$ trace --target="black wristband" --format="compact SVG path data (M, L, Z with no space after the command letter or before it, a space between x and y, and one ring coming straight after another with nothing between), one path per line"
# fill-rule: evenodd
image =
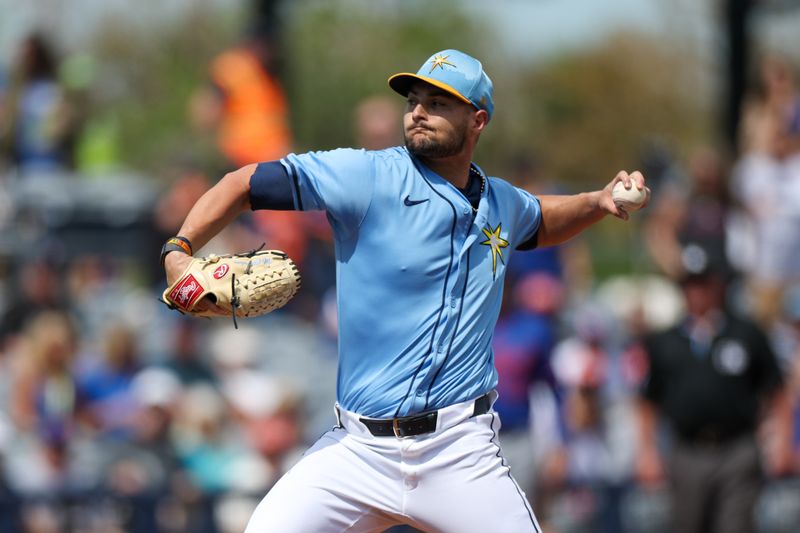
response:
M192 248L191 243L187 238L180 236L176 236L168 239L162 247L160 255L160 263L163 268L166 255L172 251L176 251L184 253L191 256L193 251Z

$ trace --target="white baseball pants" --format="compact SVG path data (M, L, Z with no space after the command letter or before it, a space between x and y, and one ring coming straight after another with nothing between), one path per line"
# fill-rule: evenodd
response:
M478 533L527 532L542 533L523 492L512 477L502 455L497 436L500 425L498 414L492 411L472 418L473 402L464 402L440 410L436 432L409 438L374 437L359 419L359 415L337 408L341 425L322 436L293 468L279 480L254 511L245 533L304 533L379 532L397 524L407 524L426 532Z

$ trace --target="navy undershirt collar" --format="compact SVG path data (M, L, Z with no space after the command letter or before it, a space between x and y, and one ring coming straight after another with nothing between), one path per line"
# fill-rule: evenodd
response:
M483 187L483 178L471 165L470 169L468 181L466 188L457 188L468 200L474 209L477 209L479 204Z

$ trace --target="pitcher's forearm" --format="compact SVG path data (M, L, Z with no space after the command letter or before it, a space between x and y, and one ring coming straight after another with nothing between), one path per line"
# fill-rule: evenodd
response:
M562 243L572 238L600 220L609 212L601 206L600 200L601 190L573 195L544 195L539 197L542 209L542 218L538 242L539 246L550 246Z
M179 234L192 242L193 249L198 250L203 246L238 216L242 213L250 209L249 188L249 180L255 169L256 165L248 165L226 175L213 187L206 192L193 206L180 229Z

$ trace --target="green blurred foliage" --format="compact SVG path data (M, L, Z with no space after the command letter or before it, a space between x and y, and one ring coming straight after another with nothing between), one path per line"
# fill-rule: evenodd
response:
M287 21L285 82L290 100L298 149L325 149L352 144L352 110L360 99L372 94L393 94L385 82L390 75L401 70L415 71L428 55L443 48L458 48L480 57L495 84L496 115L480 141L476 158L490 174L507 175L511 162L521 153L535 153L560 180L576 188L606 183L618 169L637 167L643 146L655 138L680 153L710 138L713 123L706 89L702 88L701 62L677 45L667 47L660 36L630 33L615 36L598 46L554 57L544 63L526 64L492 46L496 40L485 21L472 19L457 2L373 2L352 0L341 2L294 2Z
M415 0L399 2L349 0L333 2L292 2L285 31L286 79L298 149L323 149L353 145L353 109L362 98L375 94L393 94L387 86L387 77L399 71L416 71L421 63L435 51L447 48L457 48L480 57L484 46L491 44L484 24L467 16L457 1L443 0L434 2Z
M677 39L666 40L660 35L629 33L616 35L594 46L568 52L529 64L500 47L488 21L476 19L456 0L427 1L299 0L284 3L280 24L280 71L290 104L296 150L327 149L353 144L353 111L360 99L377 94L393 95L385 80L395 71L415 71L432 52L454 47L480 57L495 84L496 114L480 141L475 159L489 174L513 178L513 163L522 154L535 155L545 172L567 191L600 188L619 170L639 167L644 147L656 140L681 158L697 145L713 142L715 117L707 67ZM95 54L99 66L92 110L103 127L113 126L123 164L163 179L169 177L164 169L179 159L190 160L215 174L213 145L189 129L186 112L190 93L205 81L210 58L235 42L249 21L240 6L222 14L201 2L185 19L153 28L131 28L124 22L110 21L96 37ZM639 213L624 231L612 220L592 228L587 235L601 276L640 265L641 257L629 257L638 222L647 214Z
M455 0L401 2L352 0L329 2L298 0L286 3L281 24L283 80L290 103L297 150L326 149L353 144L353 110L360 100L375 93L393 95L385 80L398 70L414 71L432 52L445 48L458 48L480 57L495 83L496 115L481 140L476 158L492 175L509 175L510 163L519 153L534 153L559 180L578 189L606 182L617 169L636 167L643 144L656 137L679 152L711 138L712 115L706 90L699 81L702 65L676 45L668 47L658 35L620 34L593 48L572 51L542 63L526 64L498 49L487 21L476 20ZM91 111L117 125L121 156L127 165L152 172L182 153L209 149L189 132L185 107L193 90L205 81L210 58L235 42L248 20L240 8L221 13L200 2L185 19L153 28L134 28L121 21L109 21L95 37L94 53L99 72Z
M286 80L298 150L327 149L352 144L352 112L359 99L372 94L392 94L385 81L394 72L416 69L432 53L443 48L459 48L480 58L495 84L495 115L477 147L476 160L489 174L513 179L514 163L523 155L534 155L545 173L567 192L602 188L619 170L640 168L644 150L654 143L667 147L679 158L713 139L714 118L705 65L678 40L666 41L659 35L628 33L616 35L594 47L568 52L537 63L524 63L493 44L497 42L486 21L472 19L457 2L371 2L352 0L344 2L295 2L287 23ZM599 279L616 273L649 268L639 240L639 225L647 214L638 212L627 225L611 219L590 229L586 235Z
M510 98L513 114L497 116L501 119L513 118L500 128L499 138L490 139L496 146L494 154L507 150L505 157L510 157L514 150L531 150L538 154L546 173L569 192L602 188L620 170L646 169L642 166L647 151L655 145L667 148L680 163L699 146L713 143L715 118L710 88L704 85L703 63L679 45L665 47L660 36L627 33L614 36L598 47L558 57L521 75ZM651 271L650 261L641 244L641 223L648 217L646 211L634 214L626 225L610 218L588 230L584 237L591 249L595 272L599 280L620 272ZM659 176L647 175L654 188Z
M498 112L498 122L503 121L493 154L499 151L526 149L536 150L559 180L581 188L606 184L620 168L630 170L639 166L642 149L654 140L671 147L678 155L707 140L712 136L713 119L707 94L700 84L702 64L676 47L665 46L659 36L630 33L616 35L594 48L557 57L542 65L517 72L507 102L499 102L498 107L506 105L505 112Z
M87 129L89 149L99 140L91 137L93 131L105 131L104 136L113 136L117 145L113 150L119 156L121 165L162 177L165 164L190 160L201 166L206 160L216 159L207 151L212 148L192 136L187 118L187 105L191 94L199 86L207 82L207 68L212 57L237 39L241 15L239 11L218 12L203 2L199 3L182 19L144 28L129 25L125 20L109 19L94 36L92 50L97 72L91 88L91 102L87 111L91 122Z

